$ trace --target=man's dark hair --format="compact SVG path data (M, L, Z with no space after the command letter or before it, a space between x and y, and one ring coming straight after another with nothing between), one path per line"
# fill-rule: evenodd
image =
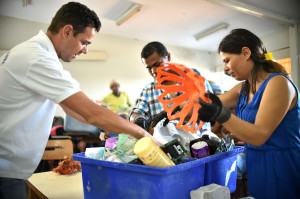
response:
M61 7L57 12L52 21L48 29L52 34L57 34L62 27L68 24L72 25L74 30L74 37L78 34L84 32L87 27L91 27L96 29L98 33L101 27L101 23L96 13L88 8L88 7L84 5L77 2L69 2Z
M168 54L168 52L166 48L162 43L155 41L148 43L142 50L141 54L141 58L147 58L155 52L157 52L160 57L166 57Z

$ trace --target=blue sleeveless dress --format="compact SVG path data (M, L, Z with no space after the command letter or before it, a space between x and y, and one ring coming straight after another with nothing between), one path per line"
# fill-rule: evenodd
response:
M289 77L281 73L273 73L264 81L253 97L252 101L247 105L248 94L245 96L239 95L239 100L235 111L235 115L244 120L251 123L255 122L256 115L259 108L260 102L266 86L271 78L277 75L283 75L294 85L297 90L298 99L296 105L289 111L287 113L279 125L268 140L262 146L256 147L248 144L244 144L247 149L246 161L247 165L247 174L249 195L257 199L295 199L300 199L300 99L299 90Z

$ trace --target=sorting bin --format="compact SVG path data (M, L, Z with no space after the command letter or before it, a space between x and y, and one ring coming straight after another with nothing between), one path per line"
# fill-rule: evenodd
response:
M236 163L237 154L243 151L244 147L237 147L236 149L220 154L213 155L200 159L185 159L186 163L166 168L153 167L149 166L121 163L111 162L100 160L85 158L85 153L73 154L73 159L81 162L84 195L85 199L107 198L114 199L167 199L171 198L178 199L190 199L190 191L194 190L209 183L213 183L231 186L230 190L235 190L236 172ZM226 170L233 167L234 172L230 172ZM229 178L226 184L224 181L225 178ZM220 169L222 165L224 169ZM220 172L215 172L216 169Z
M231 193L235 192L236 188L237 166L237 157L238 153L240 153L244 151L244 147L238 147L234 150L223 153L215 154L214 155L203 158L203 161L206 161L205 168L204 185L208 185L214 183L219 185L228 187L229 188Z
M99 134L99 129L97 127L90 125L82 123L77 120L73 118L68 115L66 115L65 123L64 128L64 129L66 132L77 133L84 133L95 134Z

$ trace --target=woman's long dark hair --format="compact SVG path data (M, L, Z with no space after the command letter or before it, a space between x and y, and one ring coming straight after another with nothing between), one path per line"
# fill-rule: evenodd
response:
M265 55L267 51L262 42L258 37L248 30L244 29L234 29L223 39L219 45L218 52L219 53L221 52L235 54L240 54L243 47L247 47L251 50L251 54L250 58L254 61L254 66L251 72L252 78L251 83L246 79L242 94L247 95L250 91L250 84L252 90L255 95L256 91L256 83L258 76L258 72L261 70L271 73L277 72L282 73L286 75L290 75L288 73L282 65L272 60L266 60Z

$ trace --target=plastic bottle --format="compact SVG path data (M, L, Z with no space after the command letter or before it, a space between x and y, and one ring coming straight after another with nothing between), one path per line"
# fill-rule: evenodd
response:
M134 152L145 165L149 166L162 167L166 167L175 166L174 162L170 159L156 143L149 137L144 137L137 141L137 142L134 147Z

